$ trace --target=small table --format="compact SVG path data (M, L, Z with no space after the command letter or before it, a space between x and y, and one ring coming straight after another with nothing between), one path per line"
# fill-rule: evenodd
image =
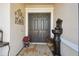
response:
M0 48L6 46L8 46L9 48L8 53L8 57L9 55L10 48L9 43L10 42L4 42L0 41Z

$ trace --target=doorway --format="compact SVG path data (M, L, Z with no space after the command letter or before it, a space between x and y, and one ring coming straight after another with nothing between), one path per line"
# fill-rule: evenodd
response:
M29 36L33 39L30 40L33 42L40 43L38 42L42 43L46 42L46 39L42 40L44 39L39 40L41 39L39 38L44 38L44 34L42 34L42 36L40 33L42 32L46 33L45 32L44 30L40 31L39 30L38 31L33 31L31 28L33 27L35 29L33 30L37 29L35 28L37 25L35 26L34 27L30 24L37 22L35 23L41 22L43 21L33 21L35 22L31 21L33 18L31 19L32 16L28 16L31 14L33 15L35 14L39 14L43 15L41 14L46 15L44 14L49 15L47 14L51 15L47 18L49 18L48 25L49 29L48 32L49 34L48 37L53 37L52 33L53 25L53 8L26 8L26 14L25 27L26 34L24 35ZM39 33L38 36L39 35L38 38L38 40L32 38L36 38L37 36L35 36L37 32ZM38 18L37 16L35 19ZM45 39L47 37L46 35ZM39 36L41 35L42 37ZM42 17L41 15L40 17ZM39 24L38 27L39 26L40 26ZM34 37L33 35L34 33ZM44 17L43 16L43 18L44 18ZM30 20L29 21L29 19L30 19ZM44 26L43 25L43 27L44 27ZM39 27L37 28L38 29ZM49 33L49 32L50 32L51 33Z
M48 13L28 13L28 35L31 36L31 41L34 42L46 42L46 38L49 37L50 37L50 15L52 14Z
M29 13L28 16L28 21L29 25L28 28L29 26L28 32L29 30L29 36L31 36L31 41L34 42L46 42L46 38L49 37L50 37L50 13Z

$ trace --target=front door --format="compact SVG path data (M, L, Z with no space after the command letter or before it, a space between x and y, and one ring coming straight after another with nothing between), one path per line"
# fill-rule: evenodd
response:
M29 25L28 23L29 27L28 25L29 29L28 28L29 31L29 36L31 36L31 41L34 42L46 42L46 38L49 37L50 37L50 13L29 13L28 16L28 21Z

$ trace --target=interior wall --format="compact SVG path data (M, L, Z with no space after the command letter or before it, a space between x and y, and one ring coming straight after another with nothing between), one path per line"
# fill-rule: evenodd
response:
M10 40L10 4L8 3L0 3L0 29L4 30L3 31L3 41L9 42ZM7 29L8 29L8 30L7 31Z
M8 3L0 3L0 29L3 30L3 41L8 42L10 42L10 4ZM7 46L5 47L0 48L0 56L3 55L7 55L8 51L8 47Z
M68 4L68 3L63 3L63 4L56 4L54 5L54 28L56 24L55 23L58 17L59 18L63 20L63 35L62 36L63 37L63 40L65 38L67 40L78 46L78 4L75 3L70 3ZM61 44L61 49L62 49L61 52L62 55L72 55L72 53L73 53L73 55L78 55L78 52L77 52L69 48L69 47L63 44ZM65 53L66 49L67 51L71 51L69 53ZM63 48L64 48L64 49ZM73 51L73 52L72 52Z
M47 3L49 4L45 3L44 4L42 3L34 3L36 4L32 3L25 4L25 7L28 8L53 8L53 5L55 4L53 4Z
M24 17L25 18L25 11L24 4L16 3L11 3L10 8L10 26L11 24L10 28L11 32L10 30L11 37L10 35L10 49L11 47L10 51L10 55L14 56L15 55L23 48L23 44L22 40L25 34L25 29L24 31L25 27L24 28L25 24L24 25L16 24L15 23L15 12L17 9L21 9L22 12ZM24 20L25 23L25 19Z

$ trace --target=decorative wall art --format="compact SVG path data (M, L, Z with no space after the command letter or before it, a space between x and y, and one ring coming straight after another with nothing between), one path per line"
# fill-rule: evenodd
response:
M23 14L21 10L22 9L17 9L15 12L15 24L18 24L23 25L24 23L24 19Z

